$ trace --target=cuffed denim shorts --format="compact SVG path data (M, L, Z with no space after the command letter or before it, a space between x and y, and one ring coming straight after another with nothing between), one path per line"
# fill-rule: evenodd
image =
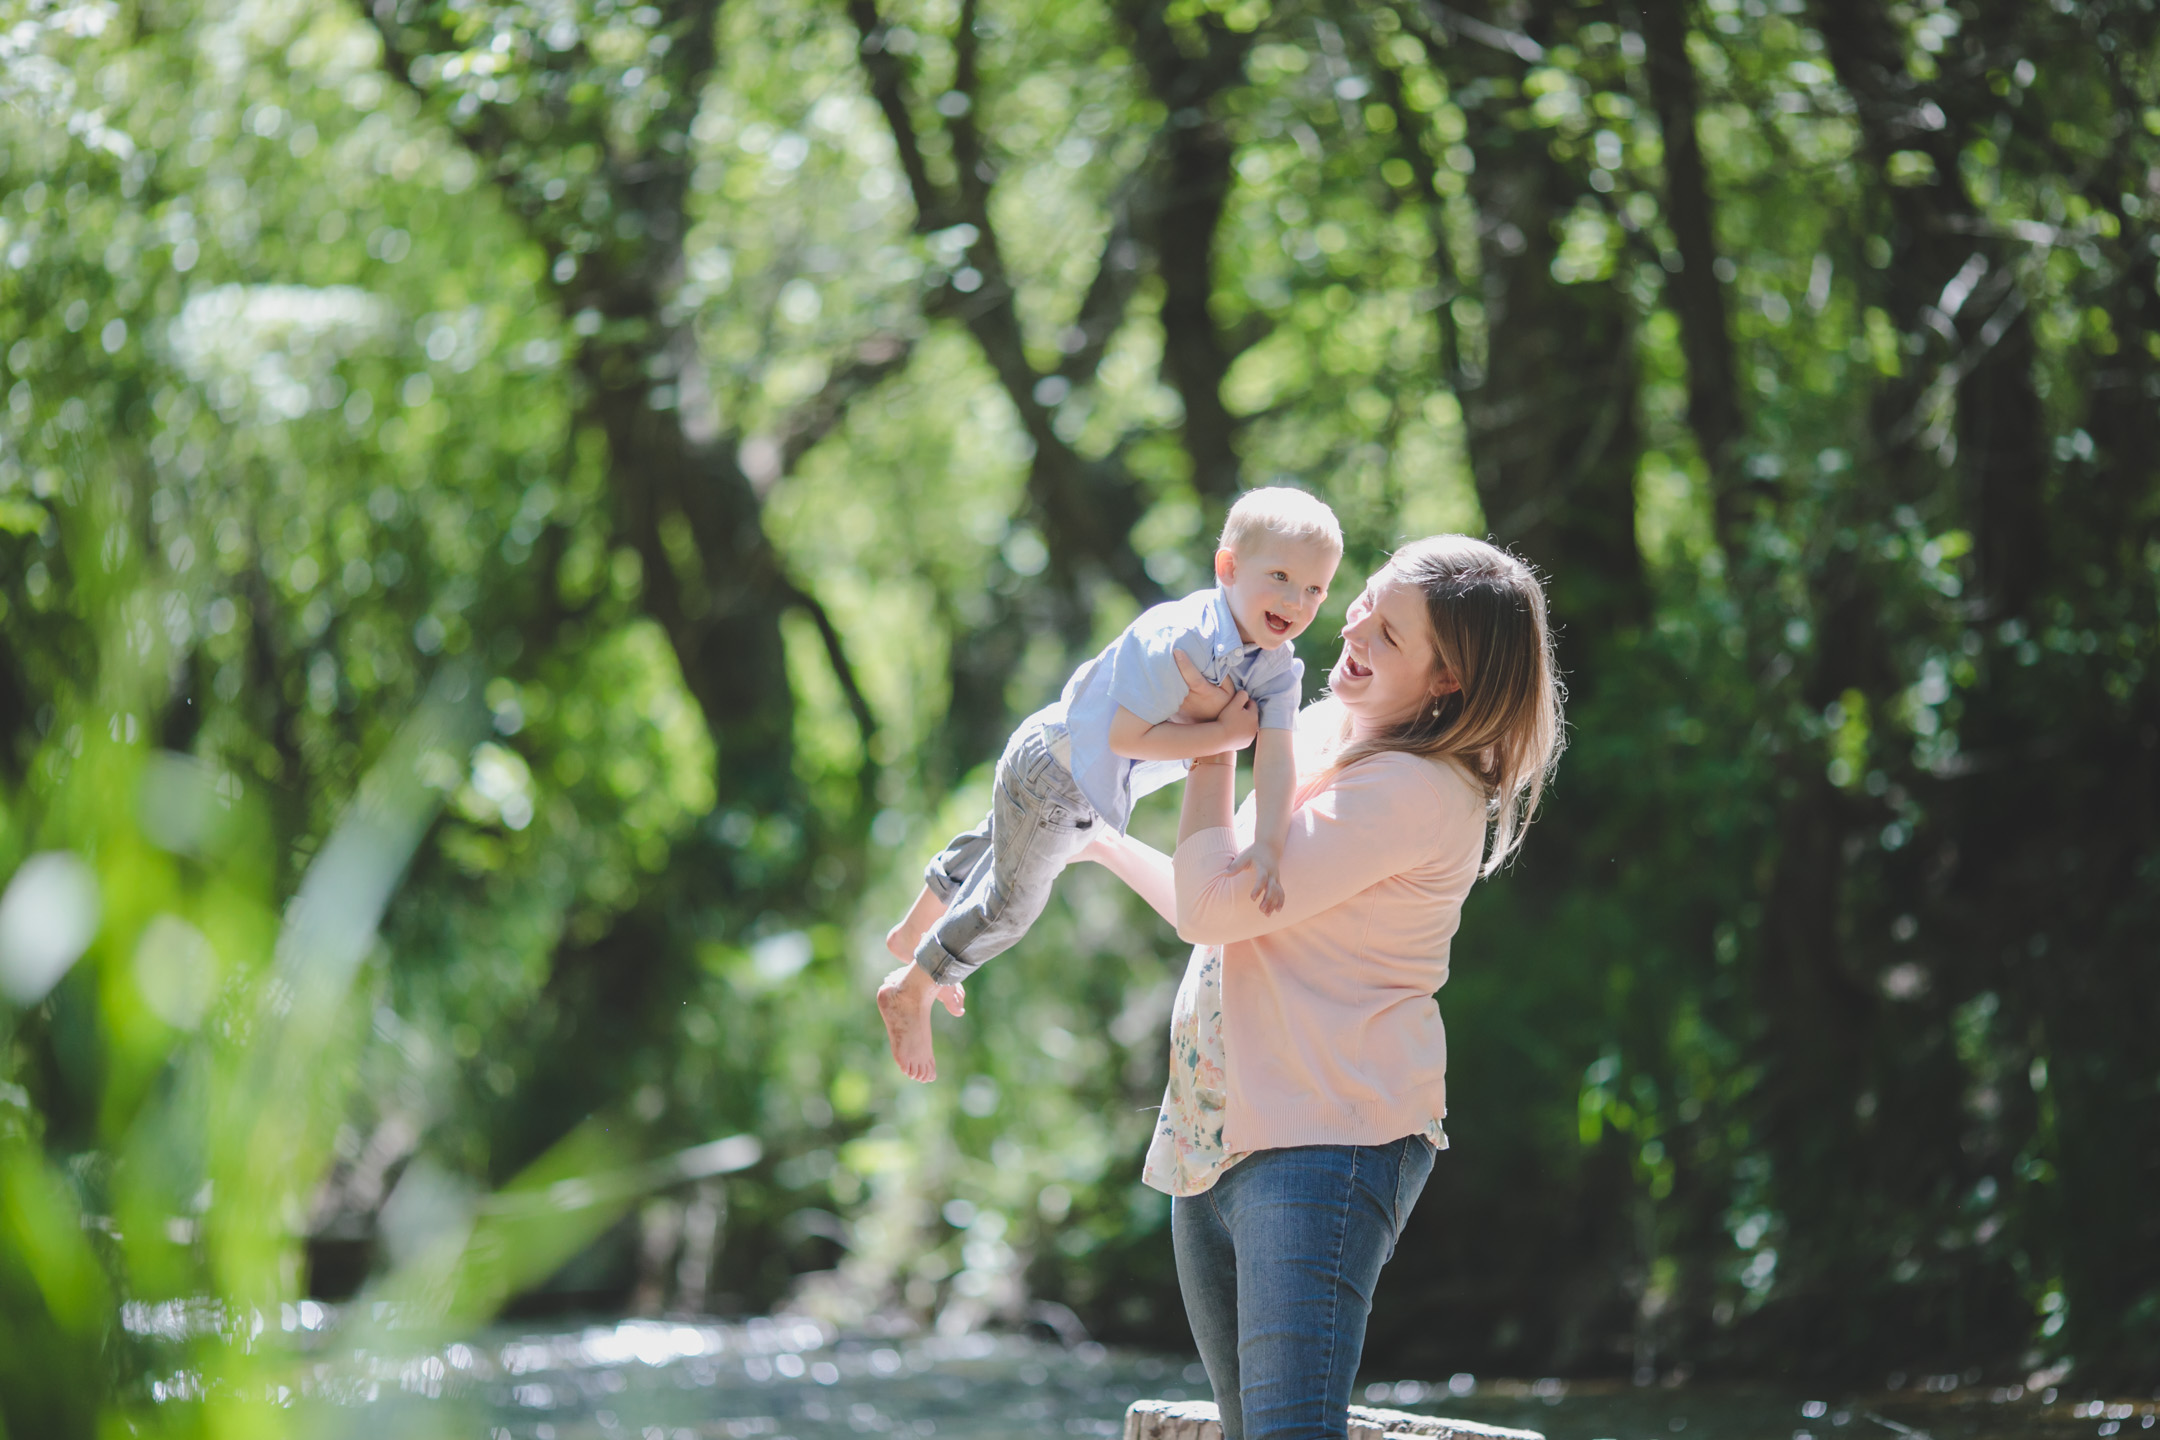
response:
M925 885L947 903L946 913L926 932L915 953L915 962L941 984L959 981L1018 941L1044 910L1059 871L1095 836L1100 817L1083 797L1066 764L1055 753L1040 712L1020 724L997 764L991 809L979 826L958 836L925 868Z

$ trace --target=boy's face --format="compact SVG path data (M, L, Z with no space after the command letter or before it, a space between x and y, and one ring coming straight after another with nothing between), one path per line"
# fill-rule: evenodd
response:
M1309 625L1326 598L1330 582L1340 560L1340 551L1322 542L1266 535L1242 554L1224 548L1216 553L1216 572L1243 640L1271 650L1292 640Z

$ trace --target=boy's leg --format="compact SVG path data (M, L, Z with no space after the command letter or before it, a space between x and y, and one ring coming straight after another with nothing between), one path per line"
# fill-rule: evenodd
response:
M913 966L890 977L879 996L895 1058L907 1075L922 1082L935 1078L935 1063L929 1036L930 999L936 986L957 988L966 975L1017 941L1045 908L1058 872L1093 836L1096 817L1036 732L1022 731L999 762L987 831L987 849L916 946ZM936 890L936 878L926 872L926 885Z
M915 948L926 931L947 909L946 900L926 884L907 913L888 933L885 947L898 961L911 964Z
M925 866L923 888L907 915L887 936L887 948L899 962L911 962L924 932L946 911L955 896L990 858L993 815L987 812L978 826L957 836Z
M924 868L924 885L909 912L886 936L886 947L902 965L882 978L876 998L895 1062L909 1077L923 1082L934 1078L934 1060L929 1039L929 1011L933 1000L942 1003L955 1018L965 1013L964 987L957 983L939 986L913 964L913 956L926 930L945 913L953 896L981 869L990 864L992 816L986 815L980 825L958 836Z
M881 991L903 979L905 970L912 968L913 954L926 930L946 912L948 902L930 885L926 883L906 916L887 933L886 949L902 962L902 969L887 975L881 985ZM935 987L935 996L956 1019L965 1013L964 987L956 983Z
M1056 879L1068 862L1094 837L1095 815L1082 801L1061 796L1058 785L1005 784L1001 766L1000 784L993 798L991 855L952 899L947 910L925 932L914 953L915 964L944 983L955 983L1020 940L1046 907Z

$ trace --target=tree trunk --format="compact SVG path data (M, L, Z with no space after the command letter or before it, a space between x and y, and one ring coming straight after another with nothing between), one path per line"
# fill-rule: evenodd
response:
M1161 154L1150 182L1148 238L1164 288L1160 317L1164 333L1163 374L1183 403L1181 438L1191 465L1191 483L1205 505L1217 515L1228 508L1239 490L1240 462L1235 443L1238 427L1221 394L1236 348L1219 332L1211 308L1214 292L1213 246L1231 187L1236 147L1218 107L1224 93L1244 83L1243 66L1254 37L1212 23L1199 26L1205 49L1192 55L1173 31L1167 5L1125 3L1120 9L1146 86L1169 113L1156 145Z
M2055 127L2094 94L2124 118L2149 105L2122 58L2152 54L2160 20L2140 6L2086 6L2067 13L1982 9L1959 37L1969 56L2027 55L2048 68L2049 83L2000 100L1984 88L1984 66L1944 64L1944 75L1968 77L1942 102L1954 129L1984 130L1999 143L2004 168L2074 192L2113 223L2078 246L2080 278L2065 300L2105 309L2110 343L2070 338L2049 369L2073 376L2087 409L2056 423L2091 442L2059 457L2042 498L2042 433L2024 441L2035 478L2022 498L2009 468L1967 490L1992 619L2007 613L2018 625L1992 628L1959 728L1972 768L1937 787L1938 828L1961 843L1945 904L1969 915L1974 958L2000 990L2026 1074L2001 1087L2032 1112L2022 1149L2053 1171L2030 1165L2030 1268L2061 1278L2068 1322L2056 1342L2077 1358L2080 1378L2100 1385L2141 1381L2160 1347L2160 1211L2149 1200L2160 1180L2160 1072L2150 1039L2160 1000L2149 940L2160 920L2150 858L2160 849L2160 712L2150 619L2159 603L2150 547L2160 540L2160 362L2160 297L2148 280L2160 237L2149 202L2154 145L2129 129L2098 154L2070 155ZM2114 636L2115 660L2095 670L2040 642L2044 625L2058 635ZM2030 363L2007 354L1998 368L2005 384L2025 378ZM1996 396L1960 398L1959 458L1969 449L1963 412ZM2030 534L2012 533L2027 508Z
M1674 238L1679 267L1666 283L1666 297L1679 322L1682 349L1687 362L1688 418L1709 475L1717 534L1731 571L1745 555L1738 448L1746 426L1724 293L1716 271L1721 254L1715 237L1714 204L1697 132L1698 98L1695 70L1687 52L1688 10L1686 0L1644 0L1641 12L1648 78L1662 138L1665 176L1664 210Z
M486 166L550 263L565 313L595 312L603 325L576 345L575 369L585 388L584 416L606 435L619 533L637 550L643 569L642 607L664 630L716 744L719 803L795 813L804 804L793 774L793 699L784 664L779 618L798 601L761 526L758 497L725 438L702 442L686 433L684 411L663 398L696 362L695 337L661 317L665 294L681 271L689 156L684 140L713 64L717 4L677 0L666 19L681 28L658 66L670 98L635 140L607 136L604 113L577 110L536 84L506 105L484 105L449 122L453 134ZM586 199L615 221L586 246L573 243L587 207L543 201L524 171L542 154L572 148L583 137L603 160L585 182ZM447 19L409 19L389 0L362 0L383 42L386 67L424 100L435 98L414 76L415 57L458 48ZM693 545L669 544L670 530L685 524ZM545 152L523 138L547 136Z
M700 444L686 437L678 410L654 410L649 403L653 363L672 352L660 345L617 346L588 342L578 355L578 370L589 390L588 410L607 438L618 529L642 560L642 608L662 627L716 745L717 805L760 813L792 812L801 804L793 772L793 703L779 621L791 602L790 588L760 521L756 495L725 441ZM686 524L695 547L668 544L668 528Z
M1856 100L1862 154L1873 174L1888 175L1892 154L1918 151L1935 167L1932 182L1885 186L1881 199L1890 216L1891 262L1873 296L1902 334L1942 341L1930 359L1878 393L1875 429L1898 498L1916 499L1934 488L1918 469L1932 462L1958 468L1974 530L1982 597L1993 616L2024 614L2045 561L2047 528L2042 496L2047 466L2044 420L2031 374L2036 352L2022 293L2015 285L2012 246L1985 233L1989 228L1965 187L1961 159L1964 140L1980 123L1948 88L1924 88L1904 68L1902 35L1877 0L1817 0L1813 15L1839 80ZM1938 398L1955 406L1954 429L1938 437L1929 428Z
M1031 634L1049 629L1076 661L1094 634L1093 586L1106 578L1146 605L1164 597L1129 538L1153 498L1124 462L1131 435L1099 459L1083 454L1057 431L1058 408L1071 393L1090 384L1109 340L1122 323L1144 259L1152 255L1165 286L1163 376L1185 403L1181 437L1201 499L1220 512L1238 490L1237 423L1222 399L1220 386L1237 351L1212 320L1213 244L1230 182L1234 145L1210 107L1221 93L1239 83L1250 39L1205 16L1194 22L1205 39L1203 54L1186 54L1160 3L1120 6L1145 83L1170 112L1149 156L1126 184L1076 322L1060 339L1064 359L1046 371L1029 359L1010 272L989 203L998 172L977 125L984 99L973 4L963 4L953 30L955 90L973 102L940 121L951 142L956 178L940 184L925 161L906 62L886 47L888 28L875 0L848 0L867 84L888 123L916 206L918 232L965 223L974 231L965 262L977 278L966 292L948 279L923 297L925 315L963 324L980 348L1034 447L1019 520L1038 525L1049 553L1044 585L1023 588L997 561L976 613L959 616L949 666L951 701L931 779L948 780L997 752L1010 728L1009 682Z
M1486 351L1463 403L1471 465L1488 528L1497 540L1515 548L1545 573L1564 666L1574 677L1578 695L1597 683L1597 654L1616 632L1642 624L1648 613L1648 592L1635 534L1635 474L1642 447L1636 412L1638 377L1631 303L1612 278L1564 283L1553 275L1563 221L1588 191L1584 168L1560 160L1519 94L1526 63L1494 44L1464 39L1439 56L1463 105L1475 167L1468 184L1478 215ZM1550 40L1569 6L1541 0L1514 8L1527 38ZM1509 97L1475 99L1479 80ZM1507 19L1495 10L1481 18L1494 26Z

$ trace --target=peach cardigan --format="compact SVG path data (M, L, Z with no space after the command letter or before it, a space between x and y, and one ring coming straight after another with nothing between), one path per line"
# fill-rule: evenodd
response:
M1401 753L1384 753L1359 760L1316 787L1302 785L1280 869L1287 904L1270 917L1250 897L1251 875L1225 873L1251 823L1247 806L1237 829L1213 828L1190 835L1173 857L1177 931L1188 943L1223 946L1223 1031L1226 1090L1222 1144L1228 1153L1316 1144L1379 1144L1425 1130L1445 1116L1446 1037L1434 994L1445 982L1462 902L1478 874L1485 841L1487 807L1481 786L1457 765Z

